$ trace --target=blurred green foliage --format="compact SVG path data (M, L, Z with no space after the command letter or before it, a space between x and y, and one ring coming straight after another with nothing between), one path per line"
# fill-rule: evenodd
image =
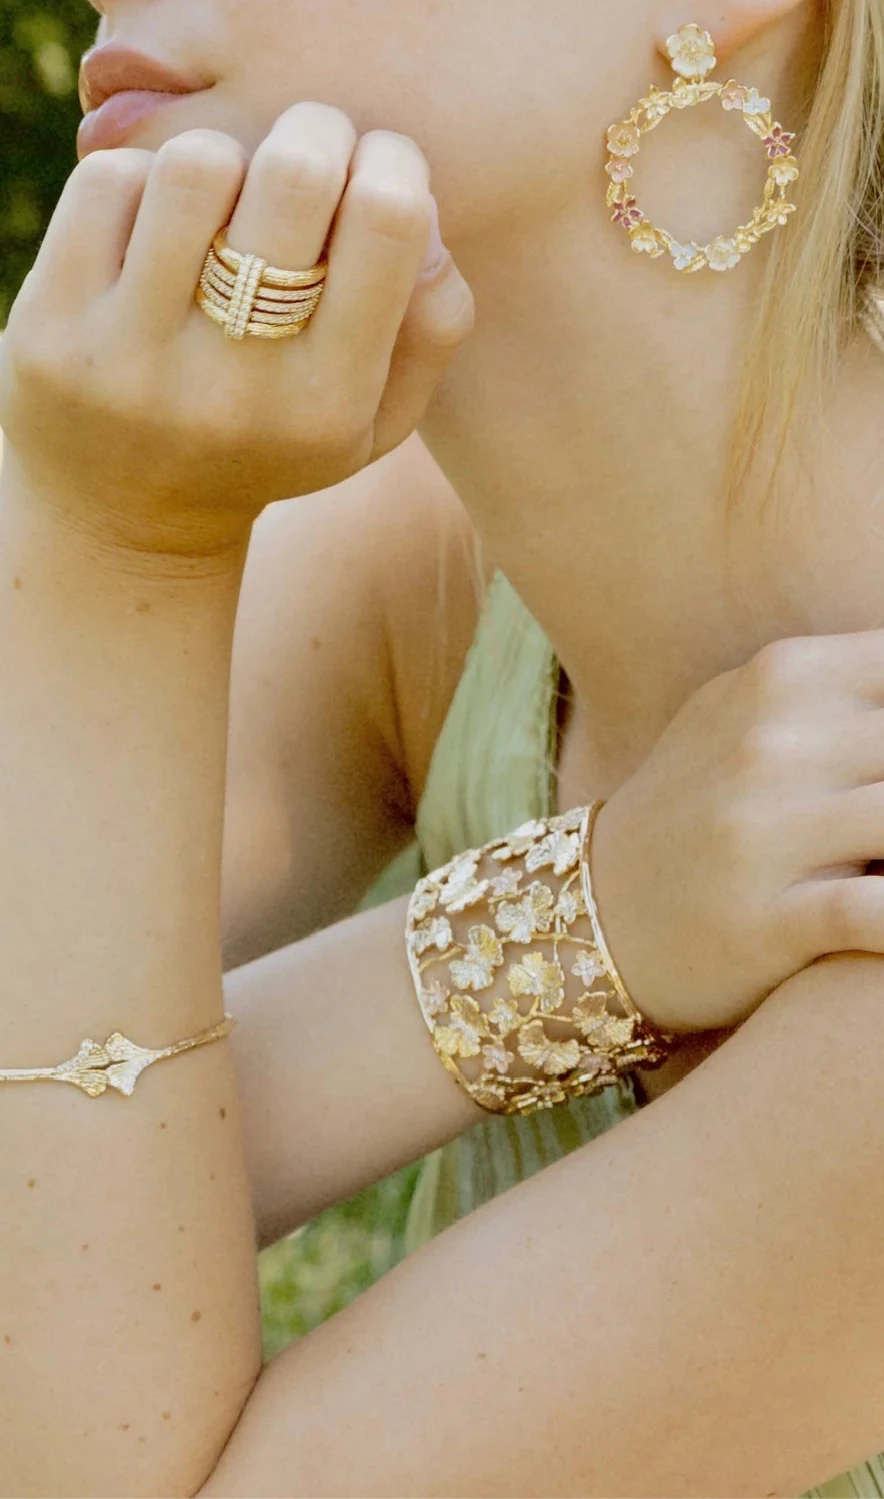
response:
M80 116L77 89L79 57L94 39L98 17L86 0L0 0L0 327L5 323L8 309L33 260L60 191L75 162L75 135Z

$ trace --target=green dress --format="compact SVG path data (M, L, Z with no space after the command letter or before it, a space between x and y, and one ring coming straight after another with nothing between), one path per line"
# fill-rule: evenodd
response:
M559 672L551 646L508 582L499 573L492 585L469 657L436 749L418 816L417 831L424 870L437 868L467 848L479 847L530 819L552 816L555 805L555 727ZM627 1081L599 1096L529 1119L492 1118L425 1161L409 1212L407 1247L413 1249L481 1204L630 1116L642 1106L640 1093ZM879 1456L814 1491L808 1499L869 1499L884 1495L884 1456Z

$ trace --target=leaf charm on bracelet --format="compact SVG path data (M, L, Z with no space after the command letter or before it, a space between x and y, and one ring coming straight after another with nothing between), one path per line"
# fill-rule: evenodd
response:
M110 1088L127 1097L131 1097L141 1073L154 1062L171 1057L227 1035L236 1023L233 1016L227 1014L221 1022L195 1036L160 1049L153 1050L141 1047L119 1032L112 1033L102 1045L89 1038L82 1042L76 1055L54 1067L34 1069L12 1069L0 1071L0 1083L52 1080L73 1084L90 1097L100 1097Z

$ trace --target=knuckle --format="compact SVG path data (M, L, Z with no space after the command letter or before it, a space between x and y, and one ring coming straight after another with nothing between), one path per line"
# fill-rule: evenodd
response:
M813 642L805 638L777 640L767 646L756 655L750 667L751 676L756 695L760 701L767 703L779 702L804 683L816 664L817 656Z
M431 203L428 195L420 195L405 185L389 179L375 178L366 174L354 178L350 188L351 204L369 231L398 243L409 244L418 239L427 240L431 224Z
M117 196L123 192L143 189L149 175L154 158L151 152L134 149L121 149L114 151L102 151L92 152L79 163L73 175L72 182L76 190L96 195L107 194Z
M188 131L164 143L157 152L155 170L165 183L185 192L202 192L215 189L218 184L234 184L242 178L245 153L236 141L220 132L206 130Z
M309 131L314 136L320 134L330 140L335 140L349 146L351 154L357 140L356 127L348 114L339 107L320 101L300 100L288 108L277 121L269 138L279 135L288 135L292 130Z
M358 149L360 157L367 156L375 156L386 161L398 156L403 152L408 153L410 158L416 158L419 164L429 175L429 164L425 155L421 148L413 138L402 133L384 129L378 129L367 132L361 139Z
M261 187L276 195L284 196L293 193L323 196L335 192L339 197L345 178L345 168L331 153L320 146L303 143L286 147L280 142L271 140L258 151L253 167L253 172Z

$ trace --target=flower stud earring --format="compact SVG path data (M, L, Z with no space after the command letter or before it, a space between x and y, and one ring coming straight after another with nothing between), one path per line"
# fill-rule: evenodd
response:
M613 223L627 232L634 252L656 258L668 253L676 271L693 274L706 268L721 273L735 268L764 235L786 224L796 205L787 200L789 190L800 174L792 148L795 137L772 119L771 102L756 90L731 80L724 84L707 80L717 65L713 38L696 24L685 25L667 41L666 47L676 79L670 92L652 86L647 97L640 100L624 120L610 127L607 138L609 184L607 202ZM658 127L672 111L690 108L717 97L725 111L740 113L748 127L760 140L769 162L763 200L748 222L729 235L718 236L705 246L680 242L646 218L630 189L643 136Z

